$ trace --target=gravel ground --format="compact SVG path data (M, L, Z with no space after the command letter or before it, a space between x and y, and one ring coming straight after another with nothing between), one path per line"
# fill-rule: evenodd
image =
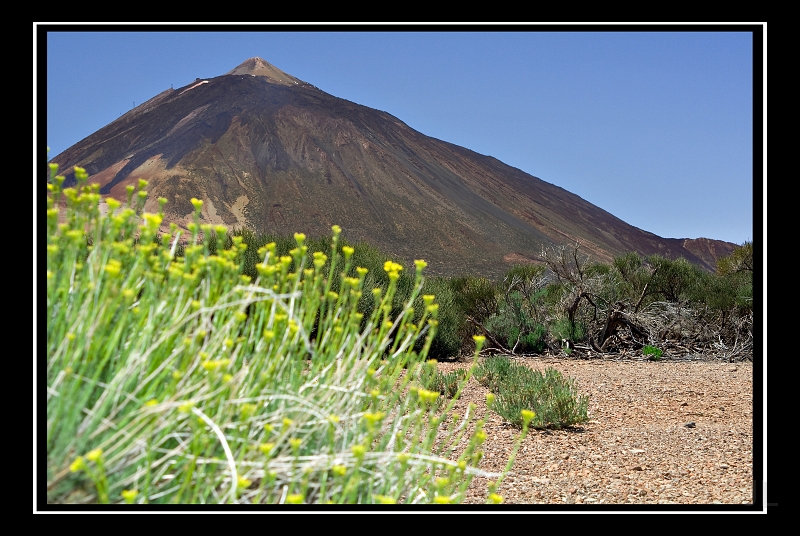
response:
M517 361L540 371L551 366L573 380L579 393L589 395L588 422L571 430L533 430L525 439L512 469L497 489L506 504L605 504L628 505L677 504L708 505L713 504L752 505L754 500L753 445L753 366L751 362L728 363L716 361L618 361L595 359L524 358ZM493 412L488 414L485 429L488 436L480 468L492 472L502 472L518 431ZM456 408L462 415L467 403L475 402L479 417L486 414L485 396L487 391L472 378ZM487 478L474 478L465 504L484 504L487 492ZM442 372L469 365L464 363L439 363Z

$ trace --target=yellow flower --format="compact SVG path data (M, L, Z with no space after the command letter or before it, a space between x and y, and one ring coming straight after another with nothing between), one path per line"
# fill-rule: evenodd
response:
M138 490L124 490L120 493L127 504L132 504L138 494Z
M237 487L242 488L247 488L252 484L251 480L241 476L239 476L237 482Z
M396 502L397 501L393 498L388 496L382 495L375 495L374 497L379 503L384 504L395 504Z
M399 264L392 261L386 261L384 265L384 270L388 273L396 273L403 270L403 266Z
M356 458L361 458L365 455L366 451L366 447L362 445L354 445L350 448Z
M331 469L332 472L337 476L342 476L346 473L347 469L344 465L334 465Z
M341 233L342 230L340 226L336 225L333 225L332 228L331 228L334 235L337 236Z
M90 451L90 452L86 454L86 458L91 461L96 462L101 458L103 452L101 448L97 448Z
M71 472L76 472L84 468L85 468L85 462L83 456L79 456L70 464L70 468L69 466Z
M187 401L179 405L178 410L178 411L182 413L186 413L190 412L192 407L195 403L192 401Z
M426 403L433 403L437 399L440 394L439 392L431 391L424 389L419 388L417 392L418 395L421 400Z
M241 419L245 420L252 416L258 408L257 404L246 403L241 406L240 411Z
M191 201L191 203L195 209L195 210L199 212L204 202L195 198L191 198L190 203Z
M259 445L259 449L263 454L267 455L271 453L274 448L275 444L273 443L263 443Z
M304 498L302 494L289 494L286 498L286 503L289 504L301 504L304 502Z
M530 422L535 416L535 412L526 409L521 411L521 416L523 420L526 424Z
M387 415L383 412L378 411L374 413L368 412L364 414L364 418L370 425L374 425L374 424L379 422Z
M161 224L163 220L161 216L157 214L150 214L148 213L143 215L147 226L154 230L158 228Z
M504 502L504 498L501 496L495 493L491 493L488 497L489 501L494 504L499 504L503 502Z
M354 248L350 246L342 246L342 251L346 259L352 256L354 252Z
M111 259L105 266L105 271L111 275L111 276L115 276L119 275L122 266L120 261L115 259Z
M434 498L434 503L439 504L448 504L451 502L451 498L449 496L443 495L436 495Z

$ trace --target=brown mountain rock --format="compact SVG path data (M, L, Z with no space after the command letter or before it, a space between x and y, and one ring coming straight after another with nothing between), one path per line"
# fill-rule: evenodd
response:
M329 235L331 224L341 225L345 239L371 243L402 262L425 258L431 274L501 275L511 264L538 262L542 249L553 244L577 243L597 260L606 261L633 250L643 255L657 253L670 258L683 257L712 271L717 257L735 245L711 240L665 239L632 226L569 192L492 158L420 133L390 114L334 97L258 58L252 58L222 76L196 80L187 86L162 92L52 159L70 180L73 166L84 167L103 195L125 200L125 186L143 178L149 181L147 210L155 210L157 197L167 197L166 220L185 226L192 218L191 198L204 199L203 221L247 228L262 233Z

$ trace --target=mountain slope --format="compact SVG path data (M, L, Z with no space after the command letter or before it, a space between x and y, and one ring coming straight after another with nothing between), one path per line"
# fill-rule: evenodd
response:
M578 243L597 260L608 261L614 256L635 250L641 254L657 253L672 258L681 256L710 270L714 264L684 246L684 240L665 239L631 226L575 195L495 159L419 133L390 114L336 98L258 58L251 58L226 74L162 92L52 159L67 174L76 165L86 168L92 182L101 183L101 193L125 200L125 187L143 177L150 182L148 210L155 210L157 197L167 197L166 220L184 225L192 219L191 197L204 199L203 220L267 233L328 235L333 224L342 226L346 239L367 241L404 262L420 257L428 261L430 273L499 275L512 263L536 262L543 248L555 243ZM734 245L711 240L723 249Z

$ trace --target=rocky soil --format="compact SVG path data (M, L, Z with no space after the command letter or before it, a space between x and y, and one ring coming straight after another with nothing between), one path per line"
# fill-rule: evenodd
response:
M535 369L556 368L565 376L574 379L579 394L589 394L588 422L569 430L533 430L525 439L512 469L497 489L505 504L552 505L581 504L647 505L662 504L691 505L752 505L754 500L754 463L763 463L754 459L753 365L750 361L733 363L714 361L620 361L597 359L524 358L518 361ZM491 411L486 417L487 442L481 468L491 472L502 472L519 431ZM472 378L455 410L463 413L469 401L476 403L480 417L486 414L485 389ZM475 477L468 492L466 504L485 503L488 479ZM468 366L464 363L439 363L441 372Z

